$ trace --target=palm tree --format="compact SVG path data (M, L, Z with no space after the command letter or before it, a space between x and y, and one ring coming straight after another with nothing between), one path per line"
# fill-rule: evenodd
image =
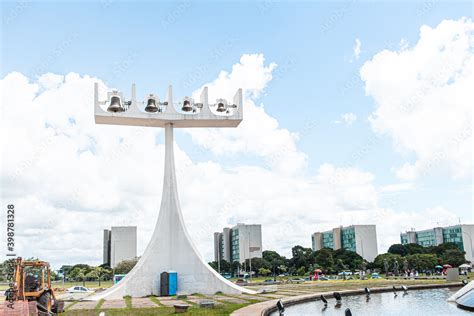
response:
M101 286L101 282L105 276L109 275L111 272L111 271L105 268L99 266L94 269L95 274L96 273L99 284L99 286Z
M85 286L85 280L86 276L85 273L85 269L80 269L78 273L77 274L77 278L80 280L82 280L84 288Z

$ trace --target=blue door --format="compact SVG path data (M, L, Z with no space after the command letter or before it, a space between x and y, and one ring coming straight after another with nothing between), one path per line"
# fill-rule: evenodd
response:
M176 295L178 287L177 272L171 271L169 271L169 295Z

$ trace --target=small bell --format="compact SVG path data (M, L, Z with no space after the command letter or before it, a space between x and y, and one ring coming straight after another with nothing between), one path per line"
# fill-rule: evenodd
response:
M216 111L219 112L225 112L227 108L227 101L224 99L218 99L216 100L217 104L217 108Z
M150 95L147 101L147 106L145 107L145 111L148 112L153 113L159 111L159 109L156 104L156 101L153 95Z
M191 111L193 108L191 103L191 99L187 97L185 97L183 101L182 111L187 112Z
M118 112L122 112L125 110L123 106L122 105L121 100L119 96L112 96L110 100L110 104L108 108L107 109L108 112L114 112L114 113Z

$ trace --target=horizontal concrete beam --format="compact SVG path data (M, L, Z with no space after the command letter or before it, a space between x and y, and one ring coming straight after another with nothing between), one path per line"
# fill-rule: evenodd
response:
M99 100L98 91L98 84L94 83L94 109L95 123L99 124L120 125L140 126L151 127L165 127L166 124L172 123L174 128L189 128L202 127L206 128L221 127L237 127L243 119L243 102L242 89L238 89L231 103L232 107L229 109L229 113L219 113L211 109L211 105L208 101L208 90L206 86L201 93L200 101L202 108L195 113L177 110L173 101L173 94L171 85L168 89L167 104L163 112L150 113L141 110L138 105L143 105L143 101L137 101L135 95L135 85L132 85L132 94L129 107L123 112L118 112L114 113L105 111L100 105L107 106L108 99L110 99L111 93L107 93L107 100L103 101ZM125 102L122 93L118 91L118 95L123 103Z

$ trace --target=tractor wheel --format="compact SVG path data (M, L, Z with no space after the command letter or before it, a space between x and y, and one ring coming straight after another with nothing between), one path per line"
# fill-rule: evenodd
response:
M42 311L43 312L48 313L45 315L49 315L51 312L52 307L51 304L51 295L49 292L45 292L39 297L37 301L38 309Z

